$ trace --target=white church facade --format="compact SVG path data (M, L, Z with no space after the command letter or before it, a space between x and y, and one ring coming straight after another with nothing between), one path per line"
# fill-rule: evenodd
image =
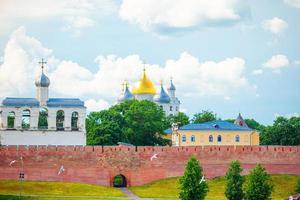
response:
M170 84L167 89L167 93L165 90L162 83L161 83L159 92L157 92L155 87L153 83L148 77L146 73L146 70L144 69L142 77L139 81L138 86L132 89L132 93L130 90L127 82L125 82L123 89L122 87L122 92L118 99L118 103L128 100L132 99L141 100L148 100L154 102L160 106L164 111L167 116L170 115L177 115L179 112L180 106L180 102L175 93L176 89L172 79L170 80Z
M86 108L82 100L75 98L49 98L49 90L50 80L44 73L43 68L45 63L42 59L42 71L35 81L36 91L36 98L14 98L8 97L3 100L0 106L0 144L3 145L86 145L86 133L85 126Z

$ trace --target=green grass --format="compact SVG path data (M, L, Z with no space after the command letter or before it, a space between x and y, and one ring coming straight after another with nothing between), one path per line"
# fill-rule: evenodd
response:
M171 199L178 199L179 187L179 178L169 178L171 179L166 179L158 181L142 186L131 187L130 190L140 197L156 198ZM272 175L272 181L274 185L274 189L272 195L272 199L277 200L281 200L290 195L290 193L294 191L295 186L297 178L300 178L300 175ZM224 195L225 185L226 181L224 177L216 178L208 181L209 190L208 194L206 198L208 200L226 200Z
M50 182L28 181L24 181L22 184L23 190L22 194L27 195L55 195L78 196L91 196L124 197L124 194L119 190L115 188L89 184L74 183L58 182ZM13 180L0 180L0 194L7 195L19 195L19 191L20 185L19 181Z
M52 198L36 197L23 197L19 198L19 196L4 195L0 195L0 200L97 200L95 199L100 200L122 200L118 198L56 198L58 197Z

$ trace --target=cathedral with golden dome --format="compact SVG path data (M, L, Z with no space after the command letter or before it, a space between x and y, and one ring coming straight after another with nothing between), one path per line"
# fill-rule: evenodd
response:
M121 95L119 96L118 101L120 103L124 101L133 99L140 100L147 100L152 101L156 103L165 111L166 115L177 115L179 111L180 103L179 99L175 96L175 93L176 89L171 78L170 83L170 84L168 88L167 89L167 93L165 90L162 81L161 83L159 92L157 92L156 88L152 81L148 78L146 71L144 68L143 73L143 74L137 86L133 88L131 93L129 87L128 82L125 82L124 86L123 86Z

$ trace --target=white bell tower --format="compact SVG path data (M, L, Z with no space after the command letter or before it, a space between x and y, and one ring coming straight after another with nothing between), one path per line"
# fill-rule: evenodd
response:
M36 99L40 102L40 106L45 106L47 101L49 97L49 93L48 88L50 84L50 80L49 79L44 73L44 64L48 63L42 59L42 61L38 63L41 64L41 70L42 68L41 74L37 77L35 81L36 89Z

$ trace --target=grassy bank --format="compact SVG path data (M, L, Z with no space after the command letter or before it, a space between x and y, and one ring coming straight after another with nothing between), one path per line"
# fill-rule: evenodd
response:
M51 182L29 181L24 181L22 184L22 194L27 195L55 195L78 196L91 196L124 197L124 194L119 190L115 188L101 186L97 185L87 184L74 183L58 182ZM20 185L19 181L13 180L0 180L0 194L5 195L19 195Z
M142 186L135 187L131 187L130 190L140 197L161 198L177 199L179 191L179 178L171 178L167 179L158 181ZM272 175L272 181L274 185L274 189L272 195L272 199L281 200L288 196L294 189L297 180L300 176L298 175ZM224 195L225 187L226 182L224 177L216 178L208 181L209 188L209 192L206 199L211 200L226 200Z

